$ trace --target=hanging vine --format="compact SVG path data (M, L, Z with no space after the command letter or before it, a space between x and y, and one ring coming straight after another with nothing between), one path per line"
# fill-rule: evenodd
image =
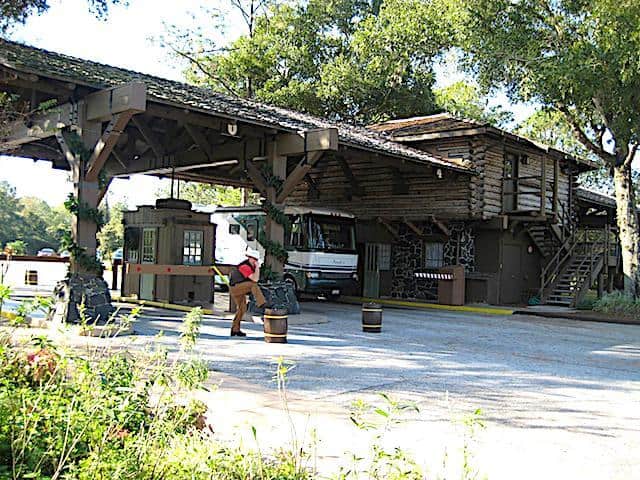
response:
M61 244L62 248L70 252L71 257L75 264L85 271L91 273L102 275L103 271L103 264L93 255L88 254L86 249L80 246L75 242L71 233L67 231L63 236ZM99 209L91 207L89 204L78 199L74 194L70 193L64 203L65 209L70 213L80 219L90 221L96 224L98 232L103 227L105 223L103 214ZM80 159L83 170L91 156L91 151L84 144L81 138L76 132L72 131L66 137L66 143L73 155ZM102 170L99 174L98 181L100 188L104 188L108 181L105 174Z

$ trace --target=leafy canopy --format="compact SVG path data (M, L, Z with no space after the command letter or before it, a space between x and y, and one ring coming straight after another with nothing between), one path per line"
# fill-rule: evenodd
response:
M580 132L580 140L583 145L601 158L612 163L617 159L612 153L618 151L618 163L640 140L640 2L633 0L523 0L516 2L509 0L462 0L468 6L464 17L463 42L471 61L483 85L504 86L514 100L536 101L561 111L569 123Z
M450 41L449 29L451 13L447 2L414 0L386 0L370 2L363 0L312 0L308 2L276 4L269 9L268 13L258 18L250 35L243 35L225 50L197 56L188 73L189 80L210 86L217 90L241 96L246 93L247 79L251 79L251 95L262 101L336 119L364 123L370 123L391 118L430 113L436 110L432 89L434 83L433 60Z

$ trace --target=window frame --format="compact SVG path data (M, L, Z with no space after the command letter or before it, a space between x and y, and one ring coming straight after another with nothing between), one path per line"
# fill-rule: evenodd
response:
M182 265L195 266L201 266L203 263L204 230L183 230Z

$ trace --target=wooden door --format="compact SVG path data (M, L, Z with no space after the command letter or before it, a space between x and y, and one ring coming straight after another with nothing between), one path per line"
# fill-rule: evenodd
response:
M143 228L141 264L156 264L156 228ZM154 300L155 276L154 274L142 274L140 277L140 298L144 300Z
M363 281L363 297L375 298L379 297L380 285L380 274L378 258L378 244L374 243L366 243L365 250L364 278Z
M522 273L521 269L522 249L522 245L507 244L503 244L502 271L500 286L500 302L507 304L516 304L521 302L522 286Z
M503 186L503 212L513 212L517 211L518 201L518 170L519 164L517 155L512 153L506 153L505 156Z

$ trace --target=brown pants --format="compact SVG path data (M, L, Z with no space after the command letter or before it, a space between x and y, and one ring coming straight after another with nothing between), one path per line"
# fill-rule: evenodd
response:
M235 302L237 309L231 329L233 332L240 331L240 324L247 310L247 294L252 293L258 306L265 304L265 299L257 283L252 281L246 281L230 287L229 293Z

